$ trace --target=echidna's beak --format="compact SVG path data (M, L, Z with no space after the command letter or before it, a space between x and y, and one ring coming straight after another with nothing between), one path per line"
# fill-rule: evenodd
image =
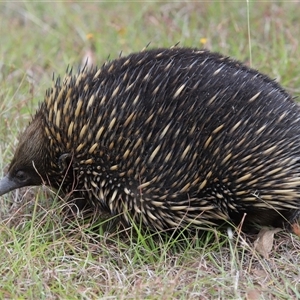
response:
M1 179L0 182L0 196L20 187L20 184L17 182L13 180L7 175Z

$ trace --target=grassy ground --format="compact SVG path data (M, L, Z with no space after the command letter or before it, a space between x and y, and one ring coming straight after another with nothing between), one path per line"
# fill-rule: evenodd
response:
M299 253L300 247L299 238L285 232L276 235L275 245L269 259L264 259L254 251L252 240L236 233L214 231L204 237L187 240L181 237L177 240L122 231L117 234L105 227L92 227L78 219L74 224L65 223L60 212L62 201L54 201L55 195L45 188L27 188L2 197L0 212L0 299L31 299L251 299L295 299L300 297ZM154 3L150 2L96 3L58 2L50 3L26 2L0 4L0 169L5 170L12 156L19 134L28 122L51 83L52 73L63 74L68 65L79 66L86 56L93 57L93 63L101 65L107 57L116 58L121 51L125 54L140 50L150 42L152 47L170 46L178 42L183 46L203 47L232 56L279 80L283 86L295 96L299 94L300 79L298 66L300 59L299 44L300 28L299 23L300 3L284 1L251 2L248 7L246 1L235 2L223 1Z

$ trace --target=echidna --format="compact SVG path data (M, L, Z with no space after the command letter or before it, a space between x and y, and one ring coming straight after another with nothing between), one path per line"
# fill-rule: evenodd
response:
M23 186L46 184L67 194L73 193L75 198L114 215L118 215L126 222L135 221L153 229L162 230L185 227L189 225L201 227L227 221L237 224L245 217L244 224L277 225L285 221L294 222L299 213L300 199L300 110L289 94L274 81L237 61L205 50L174 47L170 49L157 49L147 50L108 62L98 69L83 69L74 75L69 70L63 80L57 79L47 93L32 121L22 135L7 174L0 182L0 195Z

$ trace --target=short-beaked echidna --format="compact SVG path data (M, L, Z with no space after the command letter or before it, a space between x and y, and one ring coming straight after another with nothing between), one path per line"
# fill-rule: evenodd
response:
M0 182L0 195L23 186L45 184L69 194L114 215L118 215L126 222L136 221L154 229L161 230L184 227L188 225L197 226L213 225L225 220L237 224L245 217L244 224L279 225L283 220L294 221L298 215L300 203L300 110L289 94L274 81L234 60L203 50L175 47L170 49L159 49L147 50L108 62L98 69L83 69L74 75L68 70L63 80L57 79L47 93L32 121L22 135L7 174Z

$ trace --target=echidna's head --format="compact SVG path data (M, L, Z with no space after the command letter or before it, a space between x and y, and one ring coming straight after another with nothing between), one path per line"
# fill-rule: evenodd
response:
M0 196L8 192L18 188L33 185L40 185L45 179L45 173L46 158L47 156L45 152L46 149L44 144L45 140L42 130L41 117L37 115L21 136L13 159L9 167L7 175L0 181Z

